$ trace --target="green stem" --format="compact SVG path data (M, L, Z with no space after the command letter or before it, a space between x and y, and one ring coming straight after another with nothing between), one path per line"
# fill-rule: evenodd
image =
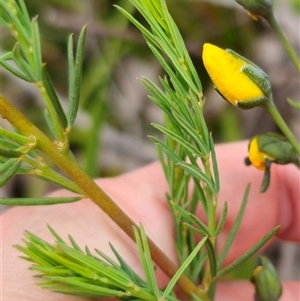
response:
M296 138L293 134L288 126L281 116L273 101L272 96L271 96L264 106L264 107L271 116L277 125L286 137L290 142L298 154L299 156L300 154L300 145Z
M41 151L82 189L86 196L93 200L121 229L123 229L130 238L135 241L135 237L133 227L139 228L113 201L86 173L78 164L72 153L68 150L63 153L52 141L0 94L0 112L3 118L8 120L12 125L24 135L28 137L35 137L37 144L37 148ZM154 243L151 239L148 238L149 247L151 251L151 256L153 260L170 278L174 276L178 268L176 266ZM178 285L188 296L192 297L193 294L200 297L204 301L210 301L209 297L202 291L183 274L178 281Z
M283 45L286 51L290 57L293 63L299 72L300 72L300 63L296 53L286 38L276 20L274 16L273 12L270 12L266 18L266 19L274 31L277 35L279 39Z

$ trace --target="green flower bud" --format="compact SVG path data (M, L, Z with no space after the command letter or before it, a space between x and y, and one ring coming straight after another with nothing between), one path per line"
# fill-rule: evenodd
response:
M263 182L261 188L261 192L265 192L269 186L270 180L270 169L271 163L282 164L286 164L293 163L298 166L300 165L300 159L294 148L288 140L283 136L276 133L263 133L255 136L250 140L248 148L248 157L245 161L246 164L255 166L258 170L264 170L264 177Z
M282 294L282 286L276 271L273 265L267 257L263 256L259 256L256 268L254 270L253 275L251 279L255 287L255 301L278 301Z
M248 11L250 16L254 19L257 20L257 16L267 17L272 11L273 5L273 0L235 0L236 2L242 6L243 6L244 9Z

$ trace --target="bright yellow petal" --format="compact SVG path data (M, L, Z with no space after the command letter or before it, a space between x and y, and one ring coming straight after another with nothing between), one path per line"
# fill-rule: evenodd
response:
M264 153L260 152L258 146L258 141L256 137L255 137L251 140L249 148L249 159L252 165L261 170L265 170L265 157Z
M206 43L203 47L203 59L204 65L210 77L218 91L221 93L224 98L234 105L240 102L247 101L264 96L264 95L260 88L245 74L241 72L242 67L248 63L232 55L220 48L211 44Z
M256 135L250 142L249 149L248 153L249 151L248 157L252 165L261 170L265 170L266 166L266 159L272 160L275 159L260 151L258 143L258 139Z

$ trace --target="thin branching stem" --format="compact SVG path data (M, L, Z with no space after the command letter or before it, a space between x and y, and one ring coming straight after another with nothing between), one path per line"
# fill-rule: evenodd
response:
M35 136L37 148L43 153L80 187L87 197L91 199L133 240L135 241L133 226L138 227L118 206L86 173L79 165L70 151L66 151L62 152L57 146L8 101L2 96L0 96L0 111L3 118L8 120L18 130L24 135L30 137ZM148 242L151 252L151 256L153 260L169 277L173 277L177 270L176 265L156 246L152 240L148 238ZM187 295L191 296L194 294L200 297L205 301L210 301L203 292L184 275L183 274L178 281L178 285Z

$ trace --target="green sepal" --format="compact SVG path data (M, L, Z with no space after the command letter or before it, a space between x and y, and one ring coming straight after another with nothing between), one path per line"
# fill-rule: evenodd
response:
M241 71L247 75L263 92L268 99L270 97L272 93L271 84L269 78L265 72L254 64L250 64L252 65L247 65L243 66Z
M268 132L270 133L264 133L257 136L258 146L260 151L264 153L273 158L271 161L275 163L284 165L285 164L293 163L299 166L299 157L295 150L291 144L287 139L287 138L283 136L276 133Z
M253 63L253 62L248 59L244 57L238 53L231 49L228 48L224 50L233 56L243 61L249 65L252 65L258 68L259 68L258 66Z
M241 108L242 109L249 109L260 106L264 103L266 103L268 99L265 97L258 97L260 98L255 98L247 100L242 100L244 101L238 102L236 103L237 107Z
M271 165L271 161L267 159L266 160L266 168L265 168L263 180L261 185L260 192L262 193L266 192L267 188L268 189L270 182L271 174L270 169Z
M263 256L259 256L256 268L255 267L251 281L255 287L255 301L278 301L282 294L282 286L276 271L272 263L267 257Z
M259 67L251 61L234 51L230 49L226 49L226 53L227 52L233 56L245 62L245 66L243 66L241 72L245 73L258 87L262 90L266 97L269 97L271 94L271 86L269 78L267 74Z
M244 110L250 109L254 107L261 106L263 102L264 103L267 102L267 98L263 96L264 97L255 98L247 100L244 100L240 102L239 103L237 100L235 105L241 109L246 109ZM214 86L215 91L226 101L232 105L232 103L226 99L220 91L215 87Z

